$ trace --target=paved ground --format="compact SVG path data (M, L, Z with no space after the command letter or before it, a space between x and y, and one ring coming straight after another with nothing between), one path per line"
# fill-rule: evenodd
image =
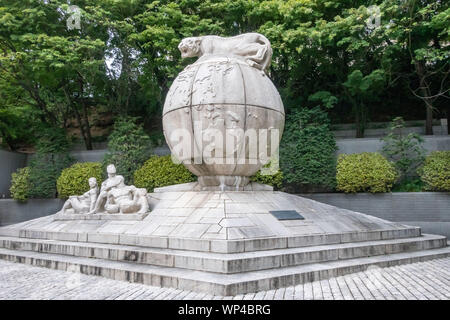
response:
M370 267L367 271L286 288L230 297L213 296L194 292L135 284L79 274L36 267L15 263L0 261L0 299L121 299L239 299L249 300L258 299L324 299L347 300L380 299L397 300L414 299L427 300L450 299L450 257L435 260L385 268Z

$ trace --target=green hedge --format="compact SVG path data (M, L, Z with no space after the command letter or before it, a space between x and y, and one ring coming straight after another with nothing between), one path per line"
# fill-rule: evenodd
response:
M142 167L135 171L134 176L134 183L136 187L142 188L146 188L148 192L152 192L154 188L177 184L186 183L196 181L196 177L181 164L173 164L170 154L166 156L152 156L146 161Z
M450 151L434 151L428 155L425 159L424 164L418 171L419 174L422 180L425 184L425 190L434 191L450 191Z
M30 167L19 168L15 173L12 173L11 185L10 189L11 195L13 199L22 202L28 201L30 185L29 179L30 175Z
M283 174L282 172L279 168L278 171L275 173L271 175L265 175L261 174L261 170L260 170L254 175L250 177L251 181L255 182L272 186L277 189L279 189L282 187L283 179ZM270 163L263 167L268 168L270 165Z
M284 181L294 192L311 187L319 187L327 189L333 189L335 185L335 179L336 161L335 152L337 148L334 135L330 130L330 125L327 113L322 110L318 107L311 109L305 108L287 115L285 127L280 147L280 166L283 173Z
M57 180L57 189L59 198L67 198L72 195L80 195L84 193L89 190L88 178L95 177L99 186L101 185L103 173L102 172L102 164L98 162L85 162L83 163L77 163L68 168L62 170L61 174Z
M379 153L365 153L353 154L341 154L338 158L336 178L337 184L337 190L348 193L365 192L377 193L378 192L389 192L395 182L398 175L394 165Z

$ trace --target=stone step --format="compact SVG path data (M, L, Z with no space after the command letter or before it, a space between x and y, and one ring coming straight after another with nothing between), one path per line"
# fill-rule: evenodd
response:
M380 256L340 260L321 263L315 263L275 269L246 272L238 274L224 274L189 270L173 267L166 267L138 264L130 262L115 261L27 251L0 249L0 259L32 265L67 271L80 272L84 274L102 276L107 278L164 287L171 287L183 290L188 290L226 296L249 293L258 291L275 289L328 278L366 270L370 266L386 267L401 264L411 263L450 256L450 247L412 252L388 254Z
M419 237L401 239L370 241L316 246L226 254L168 249L148 248L132 246L92 243L5 237L0 237L0 248L24 251L30 251L70 256L91 258L150 265L203 271L228 274L295 266L306 264L350 259L383 255L396 253L435 249L446 246L446 236L424 235Z
M0 236L34 239L97 243L112 245L125 245L158 248L205 252L226 253L235 253L315 246L346 243L385 240L417 237L421 236L421 229L417 227L406 226L396 229L348 231L333 233L322 233L305 235L280 237L267 237L251 239L224 240L187 238L143 235L123 233L109 233L84 230L83 232L75 231L77 224L73 224L65 231L50 231L41 226L35 226L34 224L42 225L44 221L37 220L0 228ZM49 218L45 223L52 224L53 219Z

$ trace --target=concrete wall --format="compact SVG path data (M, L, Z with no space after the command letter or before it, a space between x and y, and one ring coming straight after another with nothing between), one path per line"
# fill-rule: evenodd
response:
M383 145L383 141L378 138L356 138L352 139L337 139L336 141L338 148L337 154L348 154L366 152L377 152L381 151ZM423 147L429 152L438 150L441 151L450 150L450 136L423 136L424 140Z
M0 226L2 226L21 222L49 215L55 213L61 209L64 202L64 200L60 199L30 199L25 203L20 203L14 200L10 199L0 199Z
M336 138L354 138L356 135L356 129L346 128L344 127L353 126L355 125L341 125L342 129L338 130L334 130L333 132ZM388 124L390 123L384 123L385 127L384 128L368 129L364 130L364 137L383 137L389 133ZM448 135L447 123L446 119L441 119L440 125L433 125L433 135ZM412 133L416 133L421 135L425 135L425 122L422 126L418 127L417 126L413 127L406 127L402 130L405 134ZM382 122L378 124L383 124Z
M26 166L27 156L26 154L19 153L6 151L4 150L0 150L0 198L9 198L10 196L9 188L10 188L11 173L15 172L19 168Z
M423 233L428 233L444 235L450 238L450 193L442 192L398 192L394 193L372 194L365 193L351 194L328 193L304 194L300 195L320 202L351 210L372 215L387 220L399 222L409 225L422 227Z

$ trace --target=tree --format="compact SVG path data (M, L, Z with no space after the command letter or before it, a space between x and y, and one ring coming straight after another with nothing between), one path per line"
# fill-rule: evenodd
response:
M440 1L426 1L408 0L401 3L391 0L385 0L382 5L385 13L390 22L389 27L385 29L386 39L391 46L390 50L386 51L387 59L385 59L395 76L407 82L410 92L416 97L423 101L426 111L426 120L425 131L427 135L433 134L432 124L433 114L436 110L435 104L439 98L449 99L450 84L448 78L450 71L449 57L450 53L450 47L449 43L450 37L450 8L448 2ZM401 68L405 63L410 64L410 68Z

